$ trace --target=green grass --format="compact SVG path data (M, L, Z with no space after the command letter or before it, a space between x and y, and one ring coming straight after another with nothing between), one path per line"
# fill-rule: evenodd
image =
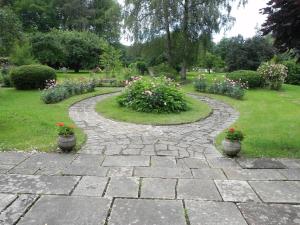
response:
M124 107L120 107L117 102L115 97L110 97L98 103L96 107L97 112L104 116L104 117L119 121L129 122L139 124L164 125L176 124L189 123L194 122L206 117L210 114L211 110L209 106L191 97L187 97L188 103L190 110L185 112L169 114L163 114L149 113L137 112L133 110Z
M72 124L72 122L68 115L68 108L74 103L85 98L100 94L112 92L117 89L107 88L103 88L99 89L95 92L79 96L75 96L57 104L45 105L40 99L40 95L39 91L19 91L9 88L0 88L0 150L30 150L37 149L40 151L52 151L56 149L57 129L55 125L58 122L64 122L68 124ZM76 129L76 134L78 141L78 146L82 145L85 140L85 135L80 129Z
M278 92L264 89L251 90L247 91L244 100L235 100L229 97L214 95L204 94L223 101L233 106L236 110L240 112L240 117L234 127L240 129L245 133L246 137L243 143L242 155L249 157L277 157L300 158L300 86L284 85L283 90ZM193 92L193 88L192 83L183 87L183 90L187 92ZM222 133L217 139L217 146L220 150L220 144L226 134Z

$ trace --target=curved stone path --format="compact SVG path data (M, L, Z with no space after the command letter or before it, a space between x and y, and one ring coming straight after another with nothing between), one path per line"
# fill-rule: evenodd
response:
M211 116L201 121L191 124L171 126L152 126L115 122L104 118L94 111L96 103L112 95L104 95L85 100L70 107L70 115L79 127L85 131L88 137L88 141L80 152L72 154L7 152L0 153L0 225L166 225L300 225L300 160L286 159L232 159L224 157L214 148L213 141L218 133L233 123L239 114L226 104L206 97L193 96L210 105L213 111Z
M95 97L85 100L74 105L70 109L70 116L80 128L84 130L88 138L86 143L81 152L88 154L121 155L147 155L174 156L182 158L187 157L204 156L208 155L213 156L220 156L220 153L214 148L213 143L214 139L219 133L232 124L238 117L238 113L228 105L222 102L210 98L198 96L192 96L206 103L212 108L213 112L208 118L194 123L181 125L163 126L140 125L122 122L118 122L107 119L95 112L95 108L96 104L104 99L117 94L109 94Z

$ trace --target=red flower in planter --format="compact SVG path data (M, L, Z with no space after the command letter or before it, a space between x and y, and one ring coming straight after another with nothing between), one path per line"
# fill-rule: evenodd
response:
M235 129L234 128L230 128L229 131L229 132L234 133L235 131Z

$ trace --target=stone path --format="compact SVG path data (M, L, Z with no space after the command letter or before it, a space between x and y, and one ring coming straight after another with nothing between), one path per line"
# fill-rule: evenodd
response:
M96 101L100 101L108 95L88 99L73 106L70 110L70 114L78 126L82 127L88 135L88 141L81 151L75 154L24 153L8 152L0 153L0 225L153 225L289 225L300 224L300 160L284 159L230 159L222 156L213 146L214 137L223 129L229 126L239 115L227 105L211 99L197 97L209 104L214 110L210 117L202 121L188 125L152 127L115 122L105 119L94 112Z

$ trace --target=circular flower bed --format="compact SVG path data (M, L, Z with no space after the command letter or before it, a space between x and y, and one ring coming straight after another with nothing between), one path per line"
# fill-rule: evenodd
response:
M165 77L153 78L152 79L146 78L136 77L132 77L131 80L126 82L126 87L124 93L117 98L117 100L120 106L130 108L134 110L139 112L166 113L170 113L187 111L188 109L187 103L182 92L178 89L178 85L170 79Z

